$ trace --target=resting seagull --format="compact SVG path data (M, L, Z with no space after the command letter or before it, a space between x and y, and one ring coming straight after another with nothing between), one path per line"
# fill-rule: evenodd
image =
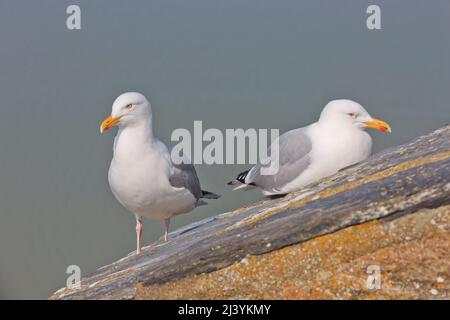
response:
M239 174L236 179L227 184L233 185L240 184L234 190L255 187L260 187L265 196L282 195L296 191L313 182L337 172L341 169L355 164L368 158L371 153L372 143L370 135L363 130L368 127L383 131L391 132L390 126L385 122L371 117L369 113L359 104L350 100L335 100L328 103L322 111L318 121L305 127L292 130L281 135L275 142L278 142L278 151L271 155L271 149L277 150L272 143L268 150L268 154L272 161L278 161L278 172L268 175L269 169L262 173L261 169L269 167L271 162L258 163L249 170Z
M202 190L194 166L188 163L174 164L171 159L170 153L166 145L154 136L152 125L152 114L150 104L144 95L132 91L121 95L113 102L111 115L102 122L100 129L101 134L117 124L119 129L114 141L113 155L108 174L108 179L112 192L118 201L128 210L134 213L136 218L137 254L141 252L142 217L165 221L165 241L168 241L168 233L171 216L189 212L199 205L206 204L201 198L218 199L216 194Z

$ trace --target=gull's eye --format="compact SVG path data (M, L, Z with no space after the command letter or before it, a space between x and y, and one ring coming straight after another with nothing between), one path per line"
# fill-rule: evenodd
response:
M129 103L131 104L126 105L125 108L129 110L132 109L133 105L134 104Z
M356 117L356 113L351 112L347 114L350 115L348 116L355 118Z

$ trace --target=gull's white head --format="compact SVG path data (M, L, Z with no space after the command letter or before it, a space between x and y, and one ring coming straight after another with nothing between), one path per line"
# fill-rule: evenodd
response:
M112 111L110 116L101 123L100 130L101 133L108 130L113 126L123 127L139 123L143 121L148 121L151 117L151 105L144 95L136 92L128 92L122 94L118 97L117 97L112 106Z
M333 100L326 105L322 111L319 119L319 123L333 124L335 126L352 126L360 129L364 129L368 127L376 129L385 132L391 132L390 125L381 120L374 118L358 103L351 100L343 100Z

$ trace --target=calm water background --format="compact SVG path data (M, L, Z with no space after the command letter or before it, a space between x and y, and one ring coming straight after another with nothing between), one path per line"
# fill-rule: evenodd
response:
M389 121L394 131L389 135L373 132L375 151L404 142L447 123L449 119L450 91L450 1L376 1L382 8L382 31L369 31L365 26L367 1L264 1L260 0L196 1L77 1L82 11L82 31L68 31L65 26L66 7L76 1L31 1L1 0L0 8L0 298L45 298L65 284L67 265L78 264L84 275L127 254L135 247L134 218L117 203L110 192L106 179L115 131L100 137L98 124L108 115L114 98L124 91L139 91L147 95L153 106L156 132L164 141L169 142L172 130L182 127L192 130L194 120L202 120L204 128L278 128L282 131L308 124L316 119L322 107L333 98L350 98L360 102L375 116ZM174 219L172 229L259 199L259 192L232 193L224 183L247 166L205 166L196 166L204 188L222 194L222 198L189 214ZM144 230L144 244L162 236L162 223L147 221Z

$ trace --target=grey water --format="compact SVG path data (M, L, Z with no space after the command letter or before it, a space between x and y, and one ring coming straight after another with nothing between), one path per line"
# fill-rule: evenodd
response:
M393 130L391 134L370 131L374 139L374 152L403 143L448 123L450 94L450 2L446 0L422 1L375 1L381 8L381 30L367 30L367 7L374 1L328 0L289 1L285 0L230 0L76 1L81 9L81 30L67 30L66 25L66 8L75 1L2 1L0 8L0 297L8 299L46 298L66 283L68 265L79 265L83 276L130 253L135 247L134 217L119 205L109 190L107 176L115 130L99 135L99 123L109 115L112 102L123 91L140 91L152 102L156 135L169 144L172 130L179 128L192 129L194 120L203 120L203 128L279 128L281 132L308 124L316 120L322 107L331 99L346 98L358 101L374 116L390 122ZM187 224L261 199L259 191L240 193L231 191L225 183L248 165L198 165L197 170L204 188L222 195L221 199L174 219L171 230ZM163 223L146 220L143 235L145 244L158 239L163 233Z

